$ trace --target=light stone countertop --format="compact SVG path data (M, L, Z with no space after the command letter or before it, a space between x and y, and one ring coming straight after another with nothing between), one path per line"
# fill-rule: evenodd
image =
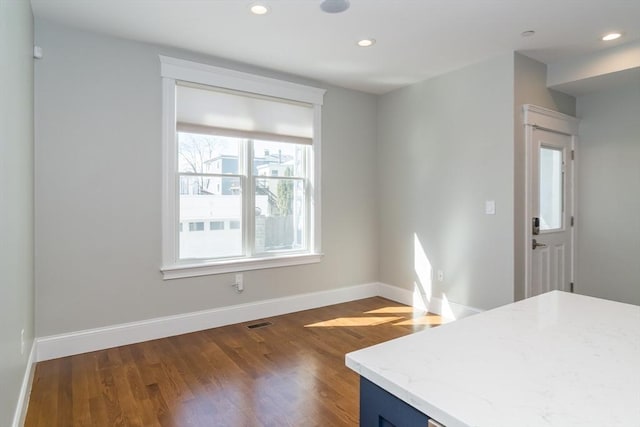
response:
M640 427L640 306L626 304L557 291L553 291L417 333L347 354L346 363L349 368L448 427L520 427L535 426L576 427L581 426Z

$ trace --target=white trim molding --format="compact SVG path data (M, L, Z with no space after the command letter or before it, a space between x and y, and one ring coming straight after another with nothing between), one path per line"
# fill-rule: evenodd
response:
M579 123L579 119L556 111L526 103L523 107L523 118L525 126L531 126L553 131L559 133L563 133L569 135L577 135Z
M157 339L233 324L240 323L371 297L379 296L443 316L447 320L454 320L483 311L472 307L445 301L439 298L432 298L426 305L424 297L416 298L410 290L376 282L323 291L290 296L225 307L97 328L38 338L36 342L36 360L41 361Z
M323 97L326 90L314 87L229 69L165 56L159 55L161 66L161 76L167 78L252 93L279 98L319 105L323 105Z
M20 427L24 425L32 387L35 370L37 353L37 340L33 340L21 386L12 423L12 427Z
M321 262L323 254L307 254L303 254L260 258L250 258L226 261L221 261L214 263L190 264L179 264L161 268L164 280L226 273L271 268L301 265Z
M275 316L376 296L379 288L377 282L322 291L231 306L139 321L39 338L37 349L37 360L42 361L77 354L167 337Z

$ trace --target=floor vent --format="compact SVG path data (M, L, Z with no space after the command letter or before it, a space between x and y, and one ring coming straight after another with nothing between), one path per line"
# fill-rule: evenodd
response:
M266 327L272 325L272 323L270 322L260 322L262 323L258 323L250 325L247 326L248 329L253 329Z

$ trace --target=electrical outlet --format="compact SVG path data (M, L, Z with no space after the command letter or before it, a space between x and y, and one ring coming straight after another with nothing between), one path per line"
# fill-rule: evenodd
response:
M444 272L442 270L438 270L437 273L437 279L439 282L443 282L444 280Z
M485 203L485 214L488 215L495 215L496 213L496 204L494 200L486 200Z
M243 273L239 273L235 275L235 281L234 288L235 286L237 292L240 293L244 291L243 277Z
M25 332L23 328L21 331L21 345L20 349L21 355L24 355L25 348L24 333Z

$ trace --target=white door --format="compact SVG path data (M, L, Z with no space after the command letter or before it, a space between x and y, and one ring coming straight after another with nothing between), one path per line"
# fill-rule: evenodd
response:
M529 197L531 232L529 243L531 247L531 270L530 285L527 290L527 297L533 296L553 290L572 291L573 237L573 161L572 148L573 138L568 135L553 132L534 127L532 134L530 151L530 190Z

